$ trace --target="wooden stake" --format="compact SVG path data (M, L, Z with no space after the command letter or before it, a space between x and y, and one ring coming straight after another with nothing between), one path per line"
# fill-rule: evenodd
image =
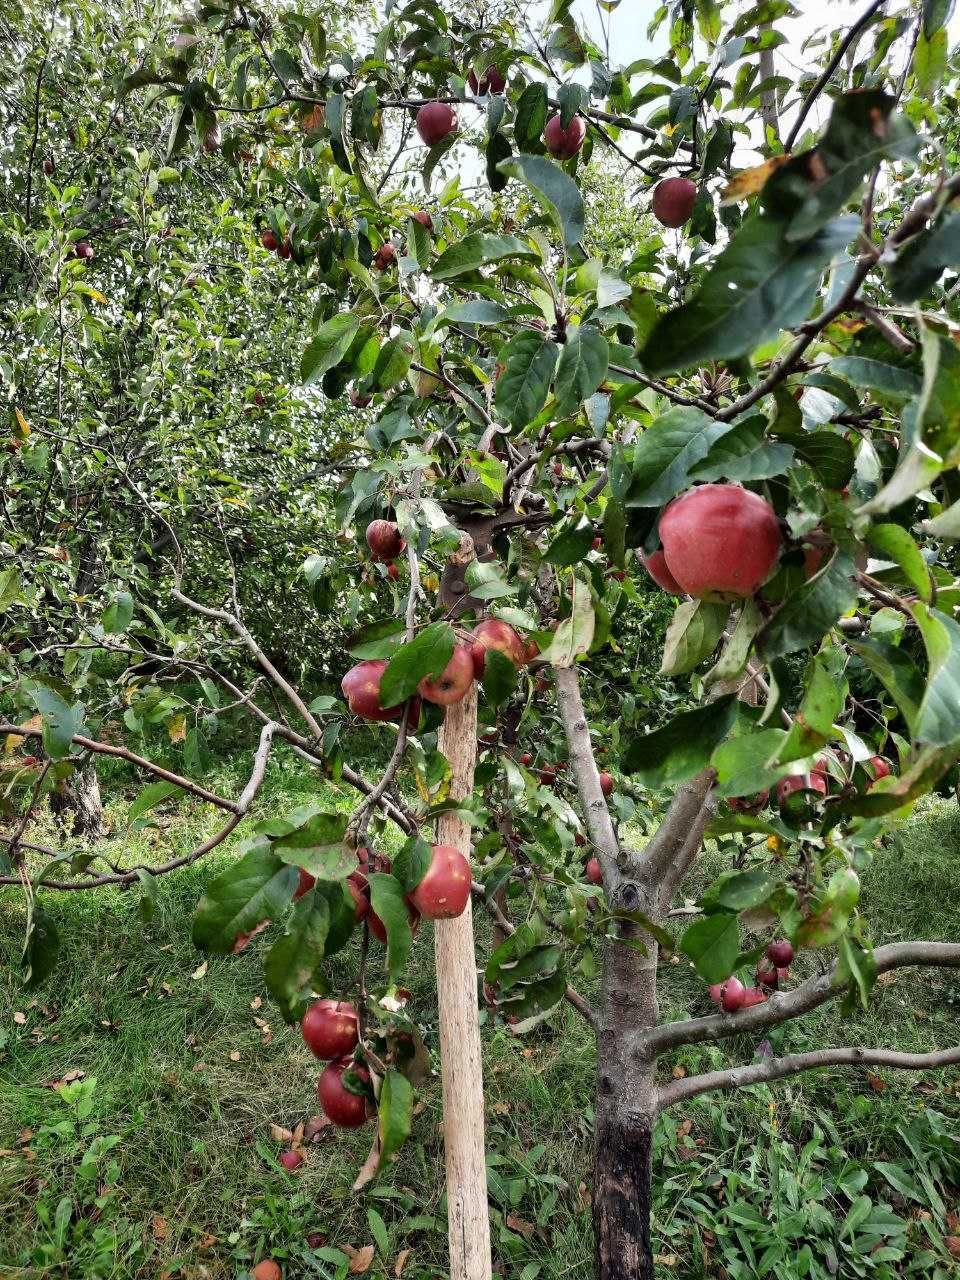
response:
M490 1280L492 1269L485 1158L485 1119L472 907L470 901L461 917L435 922L435 955L437 976L450 1265L449 1280ZM452 769L450 796L460 800L472 791L477 749L477 690L473 684L464 700L447 708L438 744ZM471 848L470 827L454 814L442 814L437 823L437 842L458 847L469 859Z

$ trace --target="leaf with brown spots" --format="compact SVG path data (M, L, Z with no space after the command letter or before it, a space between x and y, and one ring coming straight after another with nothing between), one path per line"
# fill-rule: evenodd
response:
M721 193L721 204L725 205L740 201L758 193L777 169L790 159L789 155L774 156L761 164L742 171L734 175Z

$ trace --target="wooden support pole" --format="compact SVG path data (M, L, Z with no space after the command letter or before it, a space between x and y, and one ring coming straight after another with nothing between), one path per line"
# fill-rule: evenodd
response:
M485 1118L472 906L469 900L465 912L458 918L435 922L435 955L437 976L450 1265L449 1280L490 1280L492 1269L485 1158ZM438 746L452 767L450 797L462 800L472 791L477 749L477 689L473 684L464 700L447 708ZM442 814L437 823L437 842L454 846L470 858L471 840L470 827L454 814Z

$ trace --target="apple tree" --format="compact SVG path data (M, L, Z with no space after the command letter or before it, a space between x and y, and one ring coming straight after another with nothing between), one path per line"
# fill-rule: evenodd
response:
M29 782L92 755L120 756L150 779L137 814L178 793L221 811L224 824L192 851L153 868L91 870L97 852L59 855L32 878L24 871L31 798L4 839L30 906L26 961L33 982L48 972L55 946L45 891L143 880L204 856L246 822L273 750L285 750L359 793L349 815L309 807L253 823L236 860L210 881L193 923L198 946L226 954L273 926L264 972L272 997L322 1060L321 1103L339 1125L379 1121L364 1181L403 1143L427 1056L402 984L421 918L458 919L474 901L494 915L498 945L479 961L488 1008L522 1035L567 1000L597 1033L594 1216L597 1276L651 1278L652 1134L658 1115L699 1095L846 1064L922 1070L960 1063L960 1046L909 1054L872 1046L830 1046L673 1079L669 1058L680 1048L763 1034L832 1000L867 1003L878 975L903 966L960 966L960 943L919 940L876 945L858 899L876 844L932 790L951 786L960 750L960 638L955 543L960 536L960 362L954 336L960 228L948 4L870 4L846 28L811 35L799 79L777 62L802 17L788 1L662 5L650 25L661 55L624 65L617 55L617 0L600 3L600 33L583 28L571 6L386 4L367 40L290 6L274 14L228 0L199 5L147 48L117 95L170 119L158 141L164 170L239 162L248 251L287 267L291 304L310 314L295 379L298 402L335 417L348 451L324 470L341 540L337 559L307 559L304 584L350 633L332 691L316 695L264 646L236 578L217 584L196 561L182 508L135 456L122 470L143 515L161 528L165 603L155 602L150 660L164 679L198 682L194 710L249 718L260 732L245 789L230 797L107 736L66 682L14 671L12 699L35 717L5 722ZM685 955L704 982L704 1010L672 1024L658 1018L658 960L667 951ZM358 937L356 1000L322 999L324 960ZM708 839L729 861L692 910L676 908ZM352 761L344 730L364 721L388 750L375 781ZM670 601L659 677L646 677L653 612ZM577 973L601 972L596 1008L575 987ZM75 279L96 288L97 260L76 255ZM392 861L377 847L388 824L404 839ZM642 206L642 219L618 218L615 201ZM454 1274L489 1275L489 1256ZM78 210L70 242L88 243Z

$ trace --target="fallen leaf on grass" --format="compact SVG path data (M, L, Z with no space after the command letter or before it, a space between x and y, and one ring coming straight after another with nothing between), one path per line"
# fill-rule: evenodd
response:
M232 1062L239 1062L241 1059L241 1054L239 1050L230 1051L229 1058Z
M204 961L191 975L192 979L196 981L200 980L206 975L208 967L208 962Z
M275 1124L270 1124L270 1134L273 1141L281 1144L285 1144L293 1141L293 1131Z
M401 1250L396 1259L394 1267L394 1276L400 1277L411 1254L412 1250L408 1248Z
M333 1122L324 1114L324 1115L310 1117L305 1123L304 1128L304 1141L312 1141L319 1137L323 1130L327 1129Z
M371 1243L358 1250L346 1245L341 1247L350 1259L348 1266L349 1274L354 1275L366 1274L373 1262L375 1248Z
M155 1239L159 1241L167 1238L169 1229L167 1220L163 1217L159 1215L155 1215L152 1220L152 1232Z
M13 1020L16 1025L25 1025L27 1018L26 1014L20 1011L16 1011L13 1015Z
M43 1087L54 1089L58 1089L77 1081L84 1079L86 1074L83 1070L77 1069L71 1069L64 1074L63 1077L58 1080L46 1083Z
M948 1236L943 1238L945 1246L952 1257L956 1258L960 1258L960 1236Z
M514 1215L508 1215L506 1219L506 1223L509 1228L518 1233L528 1240L532 1237L535 1231L535 1225Z

